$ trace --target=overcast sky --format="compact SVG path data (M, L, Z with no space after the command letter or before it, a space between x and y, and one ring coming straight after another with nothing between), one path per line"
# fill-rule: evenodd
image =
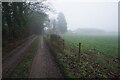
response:
M68 29L74 30L78 28L92 28L103 29L107 31L118 31L118 0L53 0L53 5L56 9L57 10L64 13L65 16L67 21L68 27Z

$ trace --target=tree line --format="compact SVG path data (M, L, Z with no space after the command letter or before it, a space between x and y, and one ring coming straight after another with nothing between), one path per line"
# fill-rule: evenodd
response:
M44 33L44 27L47 27L54 30L53 28L54 28L54 27L51 27L50 28L50 24L53 24L55 27L55 30L56 30L60 33L63 33L67 31L67 23L65 17L63 13L59 13L58 17L57 18L55 25L54 22L50 23L51 19L49 18L49 14L47 12L53 11L53 10L50 6L45 3L48 0L42 0L39 2L26 2L28 1L24 2L2 2L2 41L3 47L7 45L9 42L13 42L27 37L33 34L40 34Z
M49 10L51 9L47 6L43 4L44 0L40 2L2 2L2 34L3 46L8 43L12 41L18 40L29 36L33 34L37 34L41 32L43 25L44 21L47 19L48 15L46 13L47 10Z

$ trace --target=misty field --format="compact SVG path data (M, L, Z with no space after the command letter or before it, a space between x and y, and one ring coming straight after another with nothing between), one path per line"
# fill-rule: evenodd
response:
M92 35L94 36L86 35L77 35L69 34L66 34L62 35L62 36L66 42L72 45L76 45L76 46L80 43L78 42L82 43L82 48L85 49L95 49L100 51L106 54L107 55L115 58L118 57L118 37L116 36L100 36L94 35L96 36Z
M68 34L61 35L64 40L65 40L64 55L63 60L60 59L62 64L64 65L64 68L66 73L68 77L102 77L106 78L113 77L117 77L118 75L117 71L118 71L118 40L117 36L101 36L93 35L95 36L85 35L77 35L69 34ZM78 47L79 41L81 44L81 50L80 57L78 58L79 50L79 45ZM76 63L77 58L81 61L77 62Z

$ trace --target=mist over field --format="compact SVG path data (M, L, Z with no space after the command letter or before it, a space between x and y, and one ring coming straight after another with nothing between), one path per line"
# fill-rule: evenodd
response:
M91 34L104 34L109 35L107 34L113 35L111 34L116 35L117 35L118 31L118 4L117 0L113 1L107 0L89 0L91 1L85 0L86 1L80 0L82 1L76 0L70 0L72 1L67 0L63 1L65 0L56 0L54 3L55 8L59 11L64 13L65 16L67 21L67 26L68 30L70 30L76 33L88 34L90 33ZM88 33L87 32L88 30Z
M110 31L106 31L101 29L91 28L79 28L75 30L68 30L67 33L68 34L83 35L96 35L101 36L99 35L104 36L118 36L118 32Z

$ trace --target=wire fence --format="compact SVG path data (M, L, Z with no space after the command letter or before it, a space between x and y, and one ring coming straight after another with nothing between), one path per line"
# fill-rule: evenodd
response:
M79 73L79 71L84 70L86 70L82 68L83 66L88 68L85 68L92 71L96 71L97 72L93 72L95 73L90 75L95 75L100 72L107 72L105 73L101 73L101 75L106 75L106 74L110 76L113 75L115 75L113 76L117 75L116 71L115 71L117 68L117 66L114 66L118 64L115 64L119 62L117 60L112 58L108 56L102 52L96 49L94 48L96 47L90 47L89 45L85 45L84 43L79 42L75 43L77 42L71 42L63 39L59 37L54 38L56 39L51 38L53 39L50 39L50 43L52 43L58 46L54 47L55 48L61 48L60 52L61 51L63 51L64 54L59 54L61 53L57 54L56 52L56 55L60 56L59 59L60 60L62 60L62 63L65 64L67 65L65 66L70 66L66 68L69 68L70 72L74 69L76 70L75 73L76 74L78 70L78 74L81 74L78 76L85 75L81 73L83 72ZM110 72L105 70L109 70L110 68L114 68L110 70L112 71ZM93 69L94 66L96 70ZM80 64L80 65L78 64L79 62ZM106 64L108 65L103 65ZM115 65L110 65L113 64ZM111 75L109 75L110 73ZM73 72L74 74L74 71Z
M90 58L94 58L96 55L100 57L105 56L103 57L107 59L108 62L108 60L111 61L118 63L118 58L113 58L113 57L108 55L102 51L99 50L94 47L92 47L89 45L85 45L82 43L81 42L77 43L76 42L64 41L65 47L64 48L68 50L72 53L74 53L71 55L77 55L79 59L81 55L84 54L88 54L92 57Z

